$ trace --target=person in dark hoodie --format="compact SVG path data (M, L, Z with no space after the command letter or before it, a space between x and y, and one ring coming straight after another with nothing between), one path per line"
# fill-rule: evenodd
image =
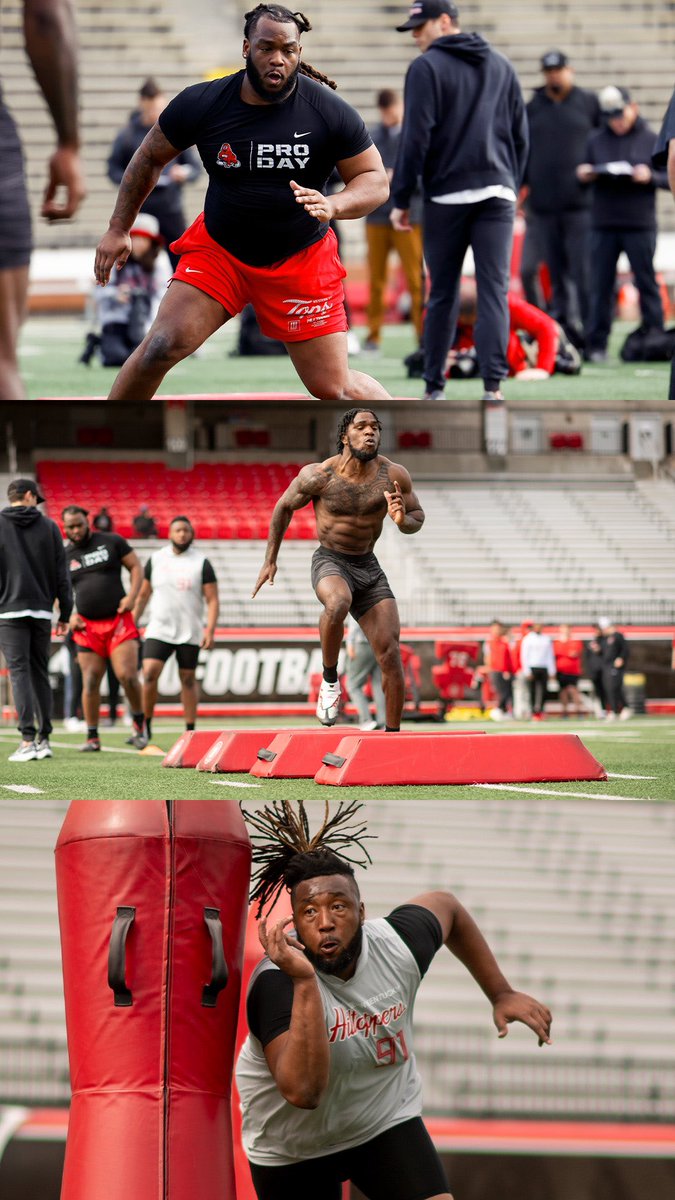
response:
M507 296L515 206L528 155L527 123L521 90L513 66L477 33L461 33L455 0L415 0L399 31L411 31L421 54L408 68L405 86L405 113L392 189L394 208L390 216L395 229L409 228L409 202L421 175L425 203L423 223L425 256L432 281L424 328L424 360L425 400L443 399L445 359L453 341L458 309L458 290L465 253L471 245L475 263L477 287L476 347L485 391L486 424L494 425L495 445L487 436L487 451L502 454L506 452L506 418L500 382L508 376L506 353L510 331Z
M52 698L48 669L54 600L59 602L59 617L55 632L65 635L72 608L72 591L62 538L57 525L36 508L45 501L33 480L20 478L11 482L8 488L9 506L0 511L0 647L7 662L22 740L17 750L8 757L10 762L25 762L53 757L48 738L51 732Z
M181 151L175 159L163 168L152 191L141 207L141 211L152 215L158 220L160 234L167 248L184 233L187 223L182 196L182 187L197 178L200 173L200 167L195 151L189 148ZM141 86L138 96L138 108L131 113L128 123L116 136L108 160L107 169L108 177L118 186L131 159L167 104L167 99L156 80L149 78ZM172 269L176 268L179 257L168 248Z
M651 159L656 146L656 134L640 116L638 107L626 89L610 85L600 92L600 107L607 124L589 137L585 161L576 170L581 183L592 185L590 261L591 267L590 309L586 353L590 362L604 362L607 357L607 345L613 317L617 260L623 250L627 255L639 294L643 331L663 331L664 320L662 303L653 265L657 231L655 195L657 187L668 188L667 171L651 167Z

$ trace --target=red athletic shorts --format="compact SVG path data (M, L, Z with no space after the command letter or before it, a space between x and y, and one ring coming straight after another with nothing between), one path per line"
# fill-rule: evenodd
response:
M345 332L348 327L344 306L343 279L347 273L339 260L336 236L331 229L320 241L272 266L254 267L240 261L211 238L205 227L202 213L182 236L171 244L171 251L182 256L172 278L192 285L216 299L232 315L239 313L248 302L254 306L261 330L268 336L286 342L302 341L337 332Z
M103 658L109 658L116 647L127 640L138 639L140 635L130 612L124 612L109 619L101 620L92 620L83 618L86 622L86 629L73 631L73 641L82 649L91 651Z

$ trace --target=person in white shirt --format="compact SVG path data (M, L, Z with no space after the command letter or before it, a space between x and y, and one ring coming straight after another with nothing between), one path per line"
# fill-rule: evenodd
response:
M556 677L555 658L551 636L543 633L541 624L535 623L532 630L524 637L521 646L521 667L530 690L532 716L534 720L542 720L546 701L548 680Z
M200 649L210 649L213 643L219 608L218 589L215 572L209 560L193 546L194 530L188 516L175 516L169 527L169 545L151 554L144 571L144 577L134 610L134 620L138 621L151 597L152 603L143 646L143 703L149 737L158 691L158 680L167 661L175 653L179 671L181 696L187 731L195 728L198 698L196 672ZM203 623L204 600L207 608L206 626Z

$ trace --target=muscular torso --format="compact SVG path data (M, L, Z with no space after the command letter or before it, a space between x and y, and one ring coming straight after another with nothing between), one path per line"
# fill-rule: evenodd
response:
M368 474L362 479L355 479L338 471L339 459L329 459L318 469L325 479L320 492L313 499L319 541L324 547L341 553L358 555L371 552L381 533L387 510L385 490L391 490L393 483L393 465L386 459L379 457L368 465Z

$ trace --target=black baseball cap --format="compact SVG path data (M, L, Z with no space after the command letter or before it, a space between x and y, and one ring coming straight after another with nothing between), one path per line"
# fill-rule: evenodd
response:
M414 0L410 8L407 21L403 24L396 27L397 31L402 32L411 30L419 27L428 21L436 19L445 14L450 16L454 22L458 17L458 9L453 0Z
M544 54L541 60L541 70L544 71L563 68L569 64L569 60L567 55L561 51L556 49L552 49Z
M44 503L45 499L40 493L35 481L28 478L19 478L10 482L7 491L8 500L12 503L22 498L25 494L29 492L36 495L38 504Z

